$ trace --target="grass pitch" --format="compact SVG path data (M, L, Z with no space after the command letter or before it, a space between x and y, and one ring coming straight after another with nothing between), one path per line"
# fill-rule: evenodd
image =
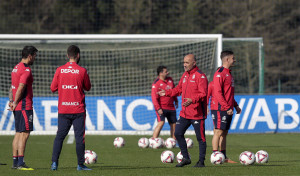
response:
M24 175L39 176L60 175L58 176L71 175L135 175L191 175L264 175L300 175L300 134L229 134L227 141L227 155L233 160L238 161L239 154L247 149L255 153L259 150L266 150L270 155L268 164L256 164L249 166L244 166L240 164L232 164L212 165L210 162L210 155L212 150L211 143L212 136L207 136L207 155L205 163L206 168L192 168L198 160L198 145L195 136L185 136L193 139L194 143L194 147L189 150L192 158L192 164L181 168L175 168L176 162L171 164L165 164L160 161L160 154L167 148L157 149L152 149L148 148L144 149L138 147L137 142L142 136L122 136L126 142L125 147L121 148L114 148L113 141L116 136L110 136L90 135L86 136L86 148L95 151L98 155L98 162L89 166L93 171L76 171L77 162L75 148L75 144L66 144L67 139L65 140L62 152L60 158L58 171L50 171L51 158L53 141L55 136L31 136L28 142L25 156L26 164L35 169L34 171L20 171L11 169L12 164L11 143L14 136L0 136L0 163L6 163L7 165L0 165L0 175L7 176L15 175L20 176ZM179 151L179 147L172 150L176 156ZM169 136L160 136L165 139ZM148 138L151 136L144 136Z

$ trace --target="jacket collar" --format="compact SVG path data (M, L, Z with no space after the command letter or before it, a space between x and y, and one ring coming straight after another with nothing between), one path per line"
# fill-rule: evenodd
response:
M186 72L189 74L192 74L196 72L198 69L198 67L196 65L194 68Z

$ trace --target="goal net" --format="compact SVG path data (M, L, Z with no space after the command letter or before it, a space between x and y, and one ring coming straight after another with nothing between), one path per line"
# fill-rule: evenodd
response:
M11 73L12 69L21 59L21 54L22 48L26 45L33 45L39 50L34 65L31 66L34 79L33 88L34 100L34 130L33 134L55 134L57 129L57 110L58 94L50 92L50 85L56 68L67 62L66 51L69 45L74 44L80 47L81 53L80 65L87 68L92 84L92 89L86 93L87 114L86 125L86 134L151 134L157 123L155 113L151 99L151 86L154 80L157 78L156 69L159 65L163 65L167 66L171 76L174 80L176 86L184 71L183 66L183 58L186 54L193 53L196 57L197 65L207 76L210 81L214 73L222 46L222 35L0 35L0 80L1 84L0 91L0 134L14 134L14 118L12 113L8 111L8 93L11 83ZM213 131L213 125L211 119L206 120L206 131ZM167 122L163 129L162 134L169 134L169 126ZM177 117L181 108L177 108ZM179 104L181 100L179 96Z

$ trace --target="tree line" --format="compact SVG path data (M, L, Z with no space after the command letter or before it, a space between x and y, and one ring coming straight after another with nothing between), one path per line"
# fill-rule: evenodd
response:
M225 37L263 37L265 50L265 93L296 93L300 92L300 79L297 75L298 68L300 67L300 40L299 35L300 27L300 2L297 0L226 0L42 0L2 0L0 4L0 33L5 34L210 34L221 33Z

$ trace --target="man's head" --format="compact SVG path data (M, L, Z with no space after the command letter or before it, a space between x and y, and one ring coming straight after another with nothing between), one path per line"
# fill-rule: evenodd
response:
M158 76L164 80L165 78L166 80L166 76L167 77L169 73L166 66L158 66L157 71Z
M77 46L73 45L71 45L70 47L69 45L67 52L67 56L70 60L72 59L76 61L78 64L80 60L80 50Z
M184 59L184 69L185 71L189 71L193 69L196 65L196 63L195 56L193 54L189 54L185 56Z
M222 51L221 54L222 65L227 68L228 68L232 67L235 61L236 61L234 55L235 54L231 51Z
M33 46L25 46L22 51L22 59L26 60L28 65L32 65L33 64L36 57L36 54L38 50Z

